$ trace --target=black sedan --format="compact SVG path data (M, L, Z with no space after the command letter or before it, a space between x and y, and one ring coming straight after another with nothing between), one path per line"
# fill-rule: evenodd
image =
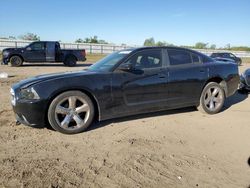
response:
M217 62L205 55L195 51L187 49L174 47L149 47L147 48L140 48L116 52L106 57L93 65L87 70L38 76L24 80L14 85L11 90L13 108L16 115L17 120L24 124L32 126L43 126L48 122L54 129L63 133L71 134L82 132L88 128L96 117L98 121L137 114L191 106L195 106L203 112L210 114L214 114L219 112L223 106L225 98L234 94L238 87L239 81L238 68L236 64L230 63Z
M241 78L240 81L241 79L240 90L243 91L250 91L250 69L248 69L244 71L240 78Z
M232 53L225 52L221 52L219 53L212 53L211 56L213 58L221 59L221 61L231 61L229 60L233 61L239 65L243 64L242 63L242 62L241 58L237 57Z

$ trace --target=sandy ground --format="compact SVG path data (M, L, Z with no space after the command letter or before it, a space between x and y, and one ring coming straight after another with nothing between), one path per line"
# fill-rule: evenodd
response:
M11 84L32 75L82 69L89 64L83 63L77 67L71 68L58 65L39 66L35 65L18 68L0 65L0 72L6 72L14 77L0 80L0 187L238 187L250 187L250 168L247 162L250 156L250 100L247 95L237 93L227 100L223 112L212 116L203 114L191 108L163 112L105 121L92 126L89 131L76 135L65 135L46 128L42 129L31 128L23 125L16 125L10 104L10 96L9 92ZM250 66L245 64L240 67L241 71Z

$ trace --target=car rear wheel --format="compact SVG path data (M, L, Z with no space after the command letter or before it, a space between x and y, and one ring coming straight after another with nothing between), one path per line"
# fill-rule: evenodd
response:
M214 82L211 82L207 84L203 90L200 99L200 103L198 107L197 107L199 111L209 114L215 114L221 111L222 108L224 104L225 98L225 93L223 89L219 84Z
M66 58L64 62L64 65L71 67L75 66L77 62L76 58L74 56L70 56Z
M93 120L95 111L94 108L93 102L91 100L86 94L79 91L69 91L61 94L56 97L51 103L49 107L48 114L48 119L51 126L56 130L62 133L69 134L74 134L79 133L85 130L89 127Z
M11 66L16 67L21 66L23 63L23 61L21 57L17 56L13 56L10 58L10 62Z

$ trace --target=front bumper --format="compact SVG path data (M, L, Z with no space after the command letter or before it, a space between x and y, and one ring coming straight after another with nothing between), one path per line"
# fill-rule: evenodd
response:
M8 58L4 57L3 58L1 64L6 65L8 64L9 60Z
M13 110L15 114L16 120L25 125L40 128L44 127L46 124L46 106L44 102L39 100L34 101L28 100L30 101L24 100L17 100L16 102L15 100L15 105L12 104Z
M250 84L249 86L246 82L246 78L245 77L241 75L240 79L240 83L239 88L241 90L246 90L250 91Z

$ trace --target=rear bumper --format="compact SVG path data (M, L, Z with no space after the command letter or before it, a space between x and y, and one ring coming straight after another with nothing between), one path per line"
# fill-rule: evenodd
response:
M86 57L81 57L83 58L78 58L78 61L86 61L87 60Z

